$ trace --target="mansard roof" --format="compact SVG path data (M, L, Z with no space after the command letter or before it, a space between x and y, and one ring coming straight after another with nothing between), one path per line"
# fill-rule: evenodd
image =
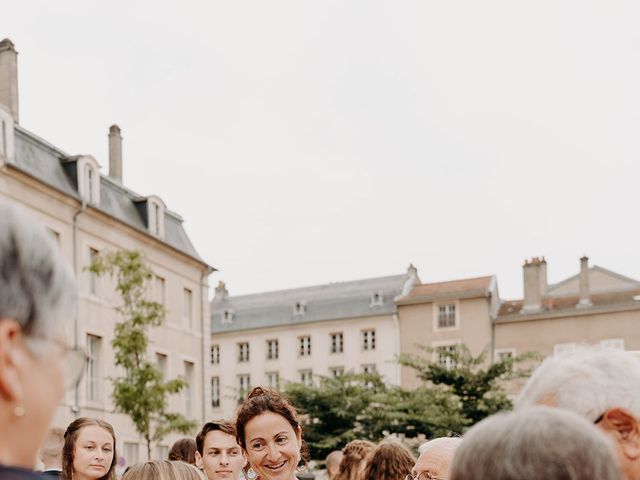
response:
M333 320L346 320L352 318L395 314L397 310L394 298L401 294L406 285L408 289L417 279L416 274L406 274L334 283L300 288L221 298L214 298L211 303L211 330L213 334L234 331L283 326ZM299 302L303 307L304 314L296 314L294 306ZM372 299L377 293L382 300L376 304ZM225 311L233 319L224 321Z
M37 180L63 193L80 201L81 199L77 186L77 180L68 174L64 165L71 157L61 150L16 124L15 129L15 159L12 166L27 174ZM136 207L136 202L142 201L146 198L141 196L112 180L108 176L100 175L100 204L90 206L144 233L149 234L144 221ZM164 238L158 240L200 262L205 263L198 254L182 225L183 221L180 215L165 209L165 231Z

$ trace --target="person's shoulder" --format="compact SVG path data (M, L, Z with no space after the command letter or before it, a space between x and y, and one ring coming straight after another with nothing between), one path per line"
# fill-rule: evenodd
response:
M45 477L41 474L31 470L15 467L0 466L0 480L36 480L51 479L51 477Z

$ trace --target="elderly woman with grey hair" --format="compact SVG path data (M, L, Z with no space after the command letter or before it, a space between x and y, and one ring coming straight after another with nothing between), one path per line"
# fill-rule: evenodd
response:
M38 449L45 436L56 407L64 394L65 388L76 383L85 366L85 357L80 351L68 348L64 338L64 321L73 317L76 292L76 285L71 271L64 261L59 250L44 229L15 208L0 202L0 464L0 478L20 479L41 478L30 470L35 464Z
M450 480L592 480L621 480L612 444L595 426L573 413L547 407L532 407L515 413L497 414L482 421L468 431L454 457Z

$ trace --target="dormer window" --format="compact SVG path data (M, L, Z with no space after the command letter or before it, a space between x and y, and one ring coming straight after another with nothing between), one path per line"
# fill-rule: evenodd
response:
M100 195L100 181L99 166L96 160L91 156L83 156L78 161L77 167L78 169L78 187L80 195L84 202L95 205L99 205Z
M370 307L374 307L381 306L384 304L384 299L382 291L377 291L373 293L372 292L370 299Z
M298 316L302 316L306 314L306 303L301 301L299 301L294 304L293 314Z
M164 237L165 217L165 206L163 201L158 196L152 196L147 199L147 208L148 228L151 234L162 239Z
M233 310L229 309L225 309L222 313L222 319L221 323L224 324L229 324L233 322L234 318L234 314Z

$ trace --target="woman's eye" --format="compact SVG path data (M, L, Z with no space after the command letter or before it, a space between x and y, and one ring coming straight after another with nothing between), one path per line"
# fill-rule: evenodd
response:
M254 443L252 446L253 449L255 450L259 450L263 448L264 444L260 443Z
M276 440L277 443L279 444L283 444L287 442L287 437L278 437Z

